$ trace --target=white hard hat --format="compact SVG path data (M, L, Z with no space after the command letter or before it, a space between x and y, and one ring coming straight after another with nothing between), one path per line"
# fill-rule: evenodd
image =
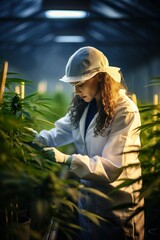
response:
M88 80L100 72L105 72L111 76L115 81L120 82L121 82L120 68L116 67L110 66L109 65L108 59L106 57L102 52L95 48L93 47L87 46L79 49L70 57L67 63L65 70L65 74L60 80L60 81L74 83L72 82L84 81Z

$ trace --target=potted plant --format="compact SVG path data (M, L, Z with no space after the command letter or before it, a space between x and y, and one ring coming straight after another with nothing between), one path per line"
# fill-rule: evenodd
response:
M53 111L50 107L50 100L37 93L32 94L22 98L20 94L15 93L15 84L30 83L13 73L7 73L6 84L5 83L4 68L3 68L1 80L0 127L0 187L1 191L0 196L0 235L5 240L15 239L22 240L34 239L39 240L45 239L49 240L59 225L67 238L71 240L71 235L76 234L77 225L74 218L75 212L80 212L76 204L79 194L79 190L85 188L73 179L67 179L65 173L65 168L61 165L53 163L44 158L41 145L34 147L29 143L33 142L34 137L28 128L37 129L37 125L42 128L42 124L50 124L43 115L44 111L50 115ZM91 220L98 224L99 217L89 212L81 211L81 214L85 215ZM28 218L27 226L20 220ZM95 192L95 193L105 197L102 193ZM86 190L94 192L92 188Z
M146 239L160 239L160 222L159 218L160 212L160 208L159 204L160 200L160 194L159 190L160 186L160 132L160 105L157 101L156 104L145 104L140 106L140 110L142 119L141 134L142 144L142 148L140 154L140 158L142 163L143 177L143 186L142 190L141 195L145 200L145 215ZM158 76L157 79L151 84L160 84Z

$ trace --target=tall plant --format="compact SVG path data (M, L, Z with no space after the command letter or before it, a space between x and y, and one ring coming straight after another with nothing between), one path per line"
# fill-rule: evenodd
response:
M42 146L37 144L35 148L29 143L33 142L34 137L28 128L32 128L36 129L40 125L42 129L44 124L51 124L44 117L42 113L48 112L50 115L53 110L50 103L50 99L45 98L37 93L29 95L22 99L19 94L15 94L14 90L15 84L21 85L21 82L30 83L20 78L18 74L8 73L4 95L2 98L0 110L0 190L0 235L5 240L16 239L23 239L20 237L24 234L20 220L20 215L31 217L31 222L30 239L43 239L46 232L50 229L49 233L45 239L49 239L50 232L55 228L55 224L60 223L67 237L70 238L71 232L79 227L71 221L75 212L80 212L76 204L81 189L86 189L82 186L79 186L78 182L74 180L66 179L64 168L60 165L51 162L45 159L41 150ZM91 220L98 224L99 217L91 213L82 210L81 214L85 215ZM106 197L102 193L96 192L94 193ZM95 191L92 189L87 189L87 191Z
M143 174L144 182L142 194L145 198L148 198L152 200L153 204L160 201L160 195L159 191L160 183L160 132L160 105L157 101L156 103L146 104L139 106L140 110L142 122L142 125L140 129L141 131L142 148L140 154L142 165ZM150 85L148 86L154 86L152 85L158 86L160 83L160 77L156 77L156 78L152 80Z

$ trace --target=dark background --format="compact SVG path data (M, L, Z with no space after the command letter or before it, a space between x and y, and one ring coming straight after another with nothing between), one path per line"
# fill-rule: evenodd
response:
M34 82L32 88L26 91L35 91L39 81L45 80L48 84L48 92L57 90L62 91L69 95L72 90L71 85L61 83L57 80L63 76L66 63L71 54L80 47L89 45L95 47L104 52L108 59L111 65L120 67L130 90L136 94L139 101L152 101L154 93L159 94L159 87L145 87L154 77L160 76L160 0L99 0L61 1L23 0L0 0L0 54L1 64L6 59L9 63L9 71L14 71L20 73L26 78ZM83 20L77 20L47 19L44 14L45 9L49 8L54 2L58 2L61 8L65 7L66 2L69 9L70 2L73 8L79 4L83 4L83 8L89 11L89 16ZM70 35L74 35L78 34L84 37L85 41L81 43L57 43L55 40L57 35Z

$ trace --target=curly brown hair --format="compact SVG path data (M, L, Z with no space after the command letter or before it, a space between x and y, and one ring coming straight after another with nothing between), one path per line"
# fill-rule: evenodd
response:
M96 125L94 131L95 135L102 135L104 131L109 125L112 121L114 116L115 110L116 98L118 95L118 91L121 89L127 89L125 82L122 75L122 83L118 83L107 74L108 73L101 72L94 76L97 78L98 76L101 90L101 102L98 108L98 115L96 119ZM73 97L69 111L71 122L75 128L77 128L79 124L80 119L84 111L84 110L89 103L86 102L77 95Z

